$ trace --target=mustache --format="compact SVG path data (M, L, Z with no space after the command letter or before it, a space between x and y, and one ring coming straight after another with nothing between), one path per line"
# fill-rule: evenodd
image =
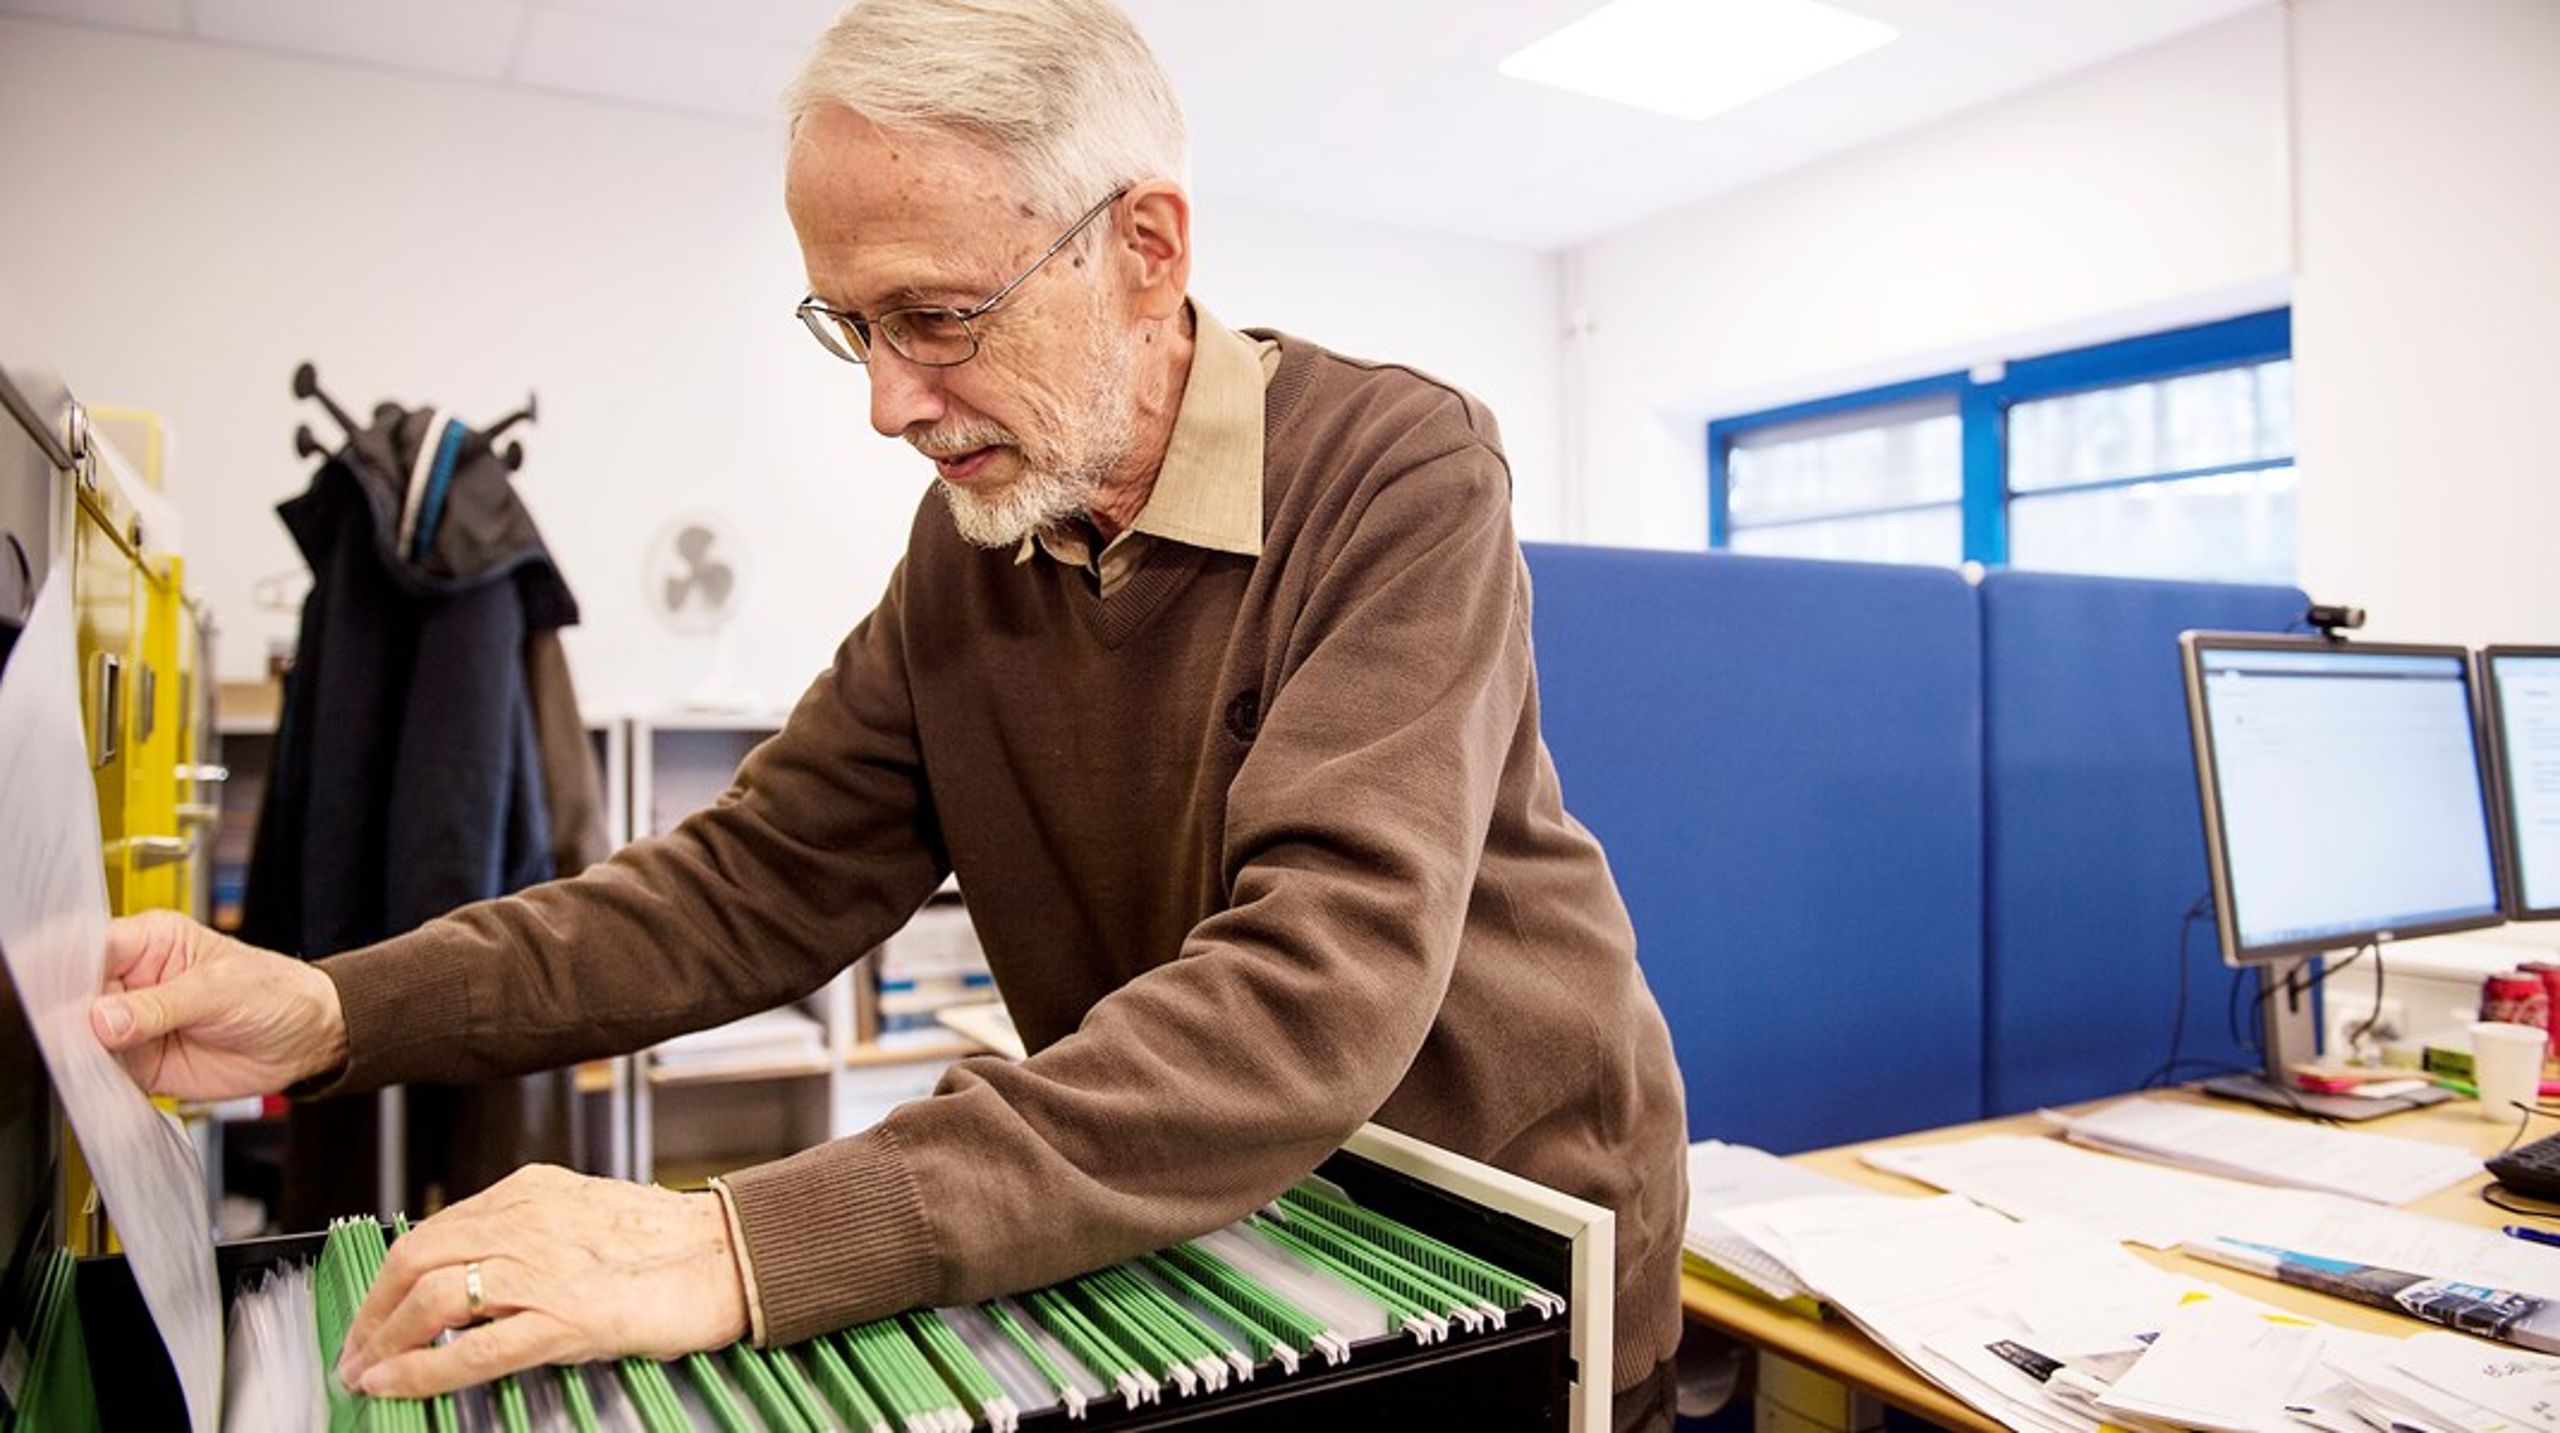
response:
M965 422L944 427L909 433L904 437L917 451L931 458L948 458L986 447L1018 445L1014 435L1001 426L990 422Z

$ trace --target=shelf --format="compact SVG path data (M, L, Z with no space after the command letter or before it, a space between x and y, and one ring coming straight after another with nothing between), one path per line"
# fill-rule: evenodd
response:
M718 711L674 711L656 713L634 718L636 723L656 730L758 733L769 734L779 731L785 722L786 713L765 711L722 712Z
M650 1064L648 1075L649 1082L655 1086L720 1084L810 1077L828 1074L833 1066L822 1054L779 1060L771 1060L670 1065Z
M1000 999L979 1003L947 1006L937 1012L936 1019L953 1031L977 1043L990 1052L1018 1060L1026 1057L1025 1043Z
M987 1052L986 1047L975 1040L954 1033L945 1038L882 1045L876 1042L856 1042L846 1055L844 1063L848 1068L860 1069L956 1059Z
M274 681L222 682L216 690L216 726L222 734L250 736L274 734L278 726L282 685Z

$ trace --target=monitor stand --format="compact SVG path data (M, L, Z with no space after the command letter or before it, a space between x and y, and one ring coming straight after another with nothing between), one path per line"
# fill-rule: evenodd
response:
M2290 1072L2293 1065L2315 1061L2320 1051L2312 957L2303 957L2258 965L2260 1031L2266 1066L2261 1074L2227 1076L2205 1081L2200 1088L2215 1096L2247 1101L2281 1111L2337 1121L2357 1122L2453 1099L2453 1092L2437 1086L2383 1099L2305 1091L2294 1084Z

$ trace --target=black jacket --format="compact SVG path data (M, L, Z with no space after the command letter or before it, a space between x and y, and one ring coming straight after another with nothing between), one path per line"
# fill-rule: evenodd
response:
M307 491L278 508L313 572L245 888L242 938L313 960L395 936L457 908L551 878L554 870L537 723L528 688L528 640L577 621L577 606L499 461L484 442L450 434L431 411L379 407L373 425L324 463ZM406 1184L394 1200L414 1209L469 1195L527 1160L574 1161L580 1142L577 1102L566 1074L409 1092L405 1121ZM376 1202L373 1173L380 1136L370 1100L297 1105L288 1124L280 1206L284 1227L303 1230ZM414 475L420 502L406 504Z

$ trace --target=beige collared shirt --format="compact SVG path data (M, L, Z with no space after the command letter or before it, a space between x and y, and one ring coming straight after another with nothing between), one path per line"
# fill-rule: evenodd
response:
M1278 359L1278 344L1237 334L1217 321L1202 304L1190 302L1195 329L1192 361L1165 457L1145 506L1131 524L1095 554L1089 532L1078 524L1057 524L1023 540L1015 562L1029 562L1036 551L1089 573L1106 599L1125 581L1150 542L1169 541L1247 556L1260 555L1263 517L1264 386Z

